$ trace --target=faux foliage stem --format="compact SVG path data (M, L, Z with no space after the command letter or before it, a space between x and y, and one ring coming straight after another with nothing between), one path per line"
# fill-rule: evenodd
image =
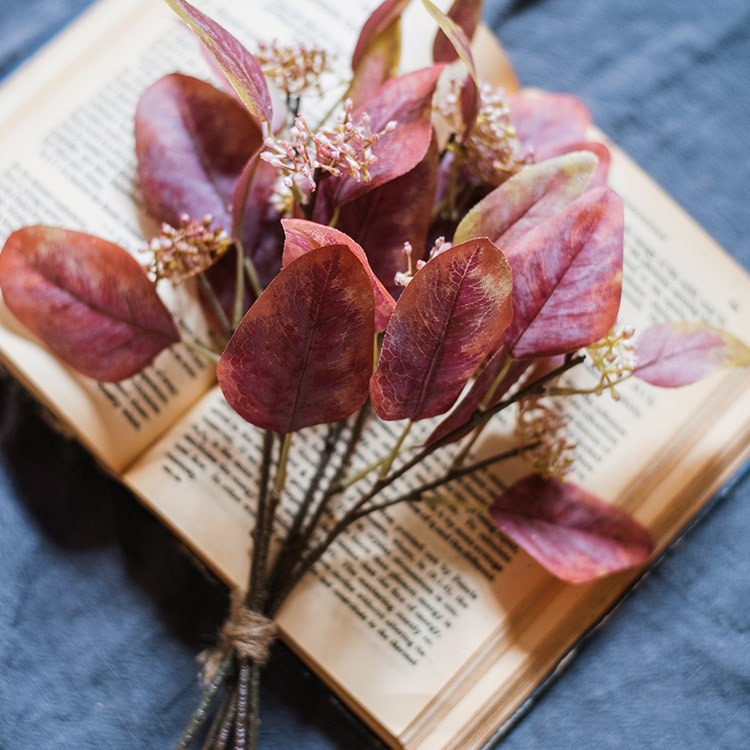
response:
M492 400L500 384L507 374L510 369L513 359L508 356L505 360L501 369L495 377L487 390L480 403L480 409L484 410ZM463 465L473 447L481 435L488 422L484 422L476 427L470 437L454 459L453 466L457 468Z
M274 600L274 605L270 611L275 612L284 598L312 567L343 530L349 526L355 516L386 487L398 479L426 458L437 449L452 442L457 434L462 433L466 425L452 431L436 442L425 447L386 477L381 477L376 480L370 490L364 494L329 532L320 544L309 550L302 558L299 565L285 588L283 597ZM483 412L476 412L467 425L473 427L483 423L498 413L524 397L537 393L543 393L547 383L584 361L585 355L567 355L562 365L521 389L516 393ZM338 492L341 487L332 487L331 494Z
M358 412L347 441L346 447L336 470L314 511L307 520L301 519L305 527L301 529L295 544L295 548L287 563L286 569L275 581L271 600L268 607L269 615L273 616L278 610L301 577L297 574L297 570L303 562L311 541L319 527L322 518L329 502L337 493L334 488L338 487L343 475L348 469L365 426L370 414L370 405L369 400Z
M203 272L197 275L197 282L203 294L211 309L216 316L223 333L227 339L233 334L233 327L211 284Z
M198 706L193 713L189 722L176 746L175 750L187 750L198 732L208 720L210 708L226 681L234 661L232 654L224 657L217 670L211 682L204 691Z
M295 565L297 559L303 548L302 541L303 536L302 531L303 525L318 491L325 472L335 452L338 442L346 424L345 420L342 420L331 426L318 460L315 472L307 487L305 495L296 511L280 551L269 576L269 592L275 591L283 579Z

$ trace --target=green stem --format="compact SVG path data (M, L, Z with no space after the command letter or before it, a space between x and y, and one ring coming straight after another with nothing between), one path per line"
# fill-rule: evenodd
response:
M207 734L202 750L225 750L228 743L236 708L235 695L230 691L225 691L223 699L215 718Z
M220 355L216 352L203 345L198 342L187 339L182 339L181 343L187 348L205 357L215 363L219 363Z
M377 505L367 505L383 489L406 472L401 470L385 480L376 482L376 486L354 505L332 528L321 543L306 555L296 573L295 584L308 572L342 533L354 523L376 511L381 511L401 503L418 500L427 492L497 462L508 460L536 447L538 443L517 447L462 468L448 471L443 477L424 483L402 495ZM418 462L409 462L409 469L413 466Z
M370 414L370 405L368 401L359 411L337 469L322 496L315 510L299 532L294 543L294 548L290 550L285 567L274 581L273 597L269 605L269 612L271 616L277 612L300 578L295 572L303 560L313 537L318 530L328 504L338 492L342 476L348 469L361 436Z
M269 577L269 592L275 592L283 579L294 566L304 546L302 540L304 536L302 533L303 525L309 513L326 471L334 454L340 438L346 424L345 420L340 420L336 425L331 425L318 461L315 472L307 486L306 493L296 511Z
M516 392L509 397L483 412L477 411L466 425L456 429L447 434L440 440L428 445L386 477L379 477L368 491L362 495L333 527L320 543L303 555L298 566L290 577L282 596L275 600L270 612L276 612L285 597L318 560L343 530L354 521L370 512L368 505L381 491L394 482L438 449L454 441L457 435L465 434L466 426L470 428L483 423L493 416L524 397L537 393L543 393L547 383L579 364L586 358L582 355L567 355L563 364L543 377ZM462 476L468 471L475 471L480 464L472 464L472 467L464 467L452 470ZM335 486L329 491L333 495L343 488ZM495 458L487 460L496 461L501 459ZM512 449L515 455L518 449Z
M225 311L214 290L204 273L197 275L197 282L204 297L218 320L224 335L227 339L232 335L233 327L227 316Z
M384 478L390 473L393 463L398 456L401 448L413 425L413 423L410 419L406 424L400 436L392 448L385 460L380 466L378 475L380 479Z
M513 361L511 357L507 356L502 367L493 380L480 402L479 409L484 411L492 400L498 387L509 371ZM457 468L461 466L466 460L469 454L478 440L486 426L488 422L484 422L475 428L472 435L454 459L453 466Z

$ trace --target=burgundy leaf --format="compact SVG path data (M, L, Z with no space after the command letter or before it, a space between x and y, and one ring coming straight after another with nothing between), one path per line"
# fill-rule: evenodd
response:
M212 56L252 116L262 121L270 122L272 118L272 103L265 77L257 60L239 41L219 24L201 12L185 0L165 0L172 10L189 26Z
M247 165L236 187L233 202L233 218L236 235L241 241L245 256L251 259L254 265L262 286L266 286L281 268L283 233L280 223L280 214L271 201L277 187L278 169L256 155Z
M454 238L454 242L462 242L472 237L487 236L500 247L508 247L527 231L566 207L583 193L597 165L597 158L591 153L584 150L549 159L523 169L496 188L478 203L466 214L457 227Z
M468 75L464 82L461 93L461 111L463 126L463 135L467 134L473 129L480 106L479 87L479 80L470 45L470 37L454 18L449 15L445 15L431 0L422 0L423 5L437 23L440 29L437 40L443 39L447 40L454 51L454 55L449 57L448 62L459 58L466 68ZM462 15L464 11L462 0L458 1L451 10L457 15ZM464 17L467 27L471 28L472 22L470 17ZM476 18L471 32L476 28ZM444 62L436 57L435 62ZM470 11L466 16L472 16Z
M356 69L377 39L392 26L394 22L400 19L404 9L409 4L410 0L384 0L370 15L363 25L352 57L352 68Z
M374 409L382 419L420 419L444 413L453 403L468 380L487 355L495 348L511 317L510 299L512 282L510 269L501 252L486 239L478 239L454 247L434 257L416 274L399 299L384 336L378 366L372 378L370 391Z
M85 375L103 381L123 380L139 372L164 349L180 340L180 335L169 312L161 301L142 267L121 247L91 235L59 228L36 225L21 229L10 235L0 256L0 285L6 304L18 319L64 361Z
M422 257L427 240L435 193L439 155L435 139L422 161L407 173L381 186L340 208L337 226L355 238L364 249L375 274L394 297L398 296L402 289L395 284L396 273L406 271L404 243L409 242L417 259Z
M258 124L233 97L200 80L180 74L172 74L161 79L144 92L138 103L135 120L135 131L139 181L148 211L156 219L177 226L181 215L186 214L195 220L211 213L216 225L230 231L232 227L230 208L235 187L247 162L262 145L262 133Z
M314 249L286 266L261 295L246 314L228 344L218 364L217 373L220 386L230 406L246 420L259 427L286 434L314 424L333 422L345 418L363 405L367 398L372 362L374 303L369 279L359 260L344 245Z
M462 32L465 39L471 40L480 21L482 8L482 0L455 0L448 12L447 16ZM451 40L441 28L437 34L433 46L433 58L434 62L450 63L458 57L455 40Z
M508 97L512 123L521 142L526 148L533 150L536 160L543 160L560 153L560 149L586 140L588 128L591 124L591 115L583 103L577 98L567 94L548 92L537 90L523 90Z
M302 255L316 248L333 245L342 245L347 247L361 263L369 278L374 296L375 310L375 331L380 332L384 331L395 305L393 298L373 272L362 247L342 231L307 220L297 219L283 219L282 223L286 238L283 253L283 262L285 266Z
M431 118L433 92L443 67L437 65L405 74L388 81L361 107L354 111L353 118L356 123L364 110L369 115L372 132L382 132L390 122L396 122L396 128L385 134L372 148L377 160L370 168L371 178L370 182L358 181L347 175L326 178L320 186L318 200L329 213L381 185L405 174L422 161L431 143L433 132Z
M697 381L720 369L730 367L750 367L750 348L728 332L704 323L674 322L657 324L643 331L636 343L635 352L637 360L633 375L651 384L664 387L680 387Z
M550 148L548 158L580 151L587 151L592 153L596 156L598 161L594 172L586 187L587 191L597 187L603 187L607 186L611 161L611 152L603 142L587 140L574 143L566 143L556 148Z
M239 239L244 257L251 261L261 287L265 287L280 270L283 241L283 233L278 213L271 203L271 197L276 187L277 169L255 155L246 165L234 190L232 206L232 234ZM214 308L214 300L218 302L227 321L233 321L237 291L237 246L233 245L219 261L209 268L205 276L211 288L213 299L203 298L205 311L215 330L221 330L222 326ZM243 289L242 314L248 309L254 298L250 284L245 282Z
M429 446L456 442L471 432L474 426L471 421L475 413L497 403L510 387L516 383L530 365L527 361L509 360L507 353L501 348L493 353L487 361L482 365L468 391L456 406L436 427L424 443Z
M357 105L366 103L386 81L397 74L401 53L401 16L409 0L385 0L371 15L362 27L352 58L353 79L346 95Z
M531 474L514 484L492 503L489 512L494 522L505 534L522 547L557 578L573 583L582 583L645 563L653 552L653 544L649 532L620 508L606 503L575 484Z
M518 359L533 358L571 352L597 341L605 335L615 322L620 304L622 272L624 224L622 200L615 192L605 188L585 192L567 208L526 233L505 252L513 272L513 321L503 338L503 344L511 355Z

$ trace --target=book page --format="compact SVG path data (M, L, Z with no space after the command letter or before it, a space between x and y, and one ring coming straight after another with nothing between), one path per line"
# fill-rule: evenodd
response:
M156 228L143 213L137 182L133 127L135 107L141 93L161 76L176 70L210 78L212 74L195 38L161 0L102 0L27 66L8 79L0 96L0 244L16 229L29 224L57 225L101 236L138 255ZM0 305L0 352L8 370L111 470L121 471L214 382L213 365L179 345L162 354L145 373L118 385L95 383L59 363ZM333 2L320 2L302 14L294 3L268 0L238 14L233 3L207 2L201 4L249 44L260 36L282 40L318 38L322 44L341 51L344 63L351 53L359 26L374 3L370 0L355 0L346 4L346 13ZM205 326L189 284L175 290L166 283L158 287L187 338L205 340Z
M188 48L198 57L167 11L160 3L107 1L99 4L50 47L8 81L0 97L0 241L14 230L31 223L57 225L99 235L135 253L145 247L145 231L154 231L144 223L135 182L133 119L137 97L143 88L182 59ZM2 306L0 310L0 351L8 369L82 442L111 470L121 471L215 380L212 365L179 344L164 352L142 373L122 383L104 384L80 376L51 356ZM194 295L187 286L174 290L167 284L159 289L187 338L203 338L204 330Z

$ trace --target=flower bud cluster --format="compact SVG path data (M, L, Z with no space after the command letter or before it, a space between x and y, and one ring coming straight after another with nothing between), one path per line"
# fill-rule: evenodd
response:
M165 278L177 284L204 271L216 262L227 250L231 244L231 238L223 228L211 228L213 217L207 214L201 221L191 219L184 213L177 228L163 222L161 229L161 234L150 241L149 249L154 256L148 269L155 282Z
M535 471L545 476L564 477L572 467L574 460L573 455L576 445L568 441L566 433L568 418L566 414L547 401L538 396L521 399L518 406L518 415L515 426L515 432L522 445L534 445L535 447L522 455L532 464Z
M281 171L283 183L287 188L300 191L303 197L315 191L319 172L339 176L345 173L355 181L371 182L370 168L377 160L372 148L383 135L392 131L396 126L396 122L389 122L381 131L373 133L370 127L370 120L367 113L362 113L356 121L352 114L354 104L348 99L332 126L312 132L304 115L298 115L289 132L289 140L268 138L260 157Z
M418 271L428 262L420 259L413 263L413 247L409 241L404 242L402 251L407 261L407 267L406 271L396 273L394 277L394 282L397 286L406 287L410 282ZM428 254L428 260L445 251L452 247L453 244L440 235L435 241L431 249Z
M260 42L255 55L265 75L281 91L289 97L298 97L310 88L315 88L318 94L322 94L321 77L324 73L331 71L328 53L322 48L299 45L294 47L281 45L275 41L270 43Z
M482 182L492 185L499 184L531 161L531 154L523 148L512 123L511 110L507 103L504 90L479 83L480 107L474 126L466 135L463 127L455 127L455 123L461 104L461 80L452 79L439 104L439 111L448 121L454 123L455 135L449 146L467 169Z
M621 331L611 330L608 335L586 349L591 364L601 378L594 390L599 396L607 389L615 402L620 399L615 387L619 382L632 373L635 363L633 341L634 329L628 328Z

